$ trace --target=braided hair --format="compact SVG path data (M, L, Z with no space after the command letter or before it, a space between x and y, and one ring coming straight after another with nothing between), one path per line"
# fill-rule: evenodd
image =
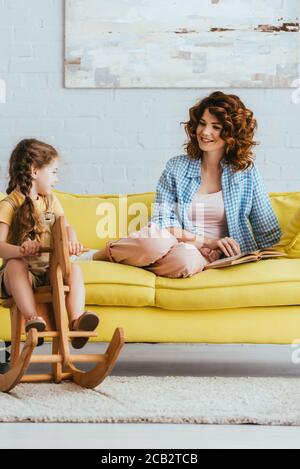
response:
M40 216L37 212L30 196L29 196L32 185L32 166L39 169L51 163L58 155L57 151L50 145L35 139L23 139L16 146L11 155L9 162L9 182L6 191L9 194L18 187L20 191L25 197L23 204L15 212L8 238L8 240L11 244L20 245L27 239L36 239L39 243L43 228Z

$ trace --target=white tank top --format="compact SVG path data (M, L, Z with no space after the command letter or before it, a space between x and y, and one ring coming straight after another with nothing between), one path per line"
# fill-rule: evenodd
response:
M208 238L219 239L228 235L228 230L225 212L222 190L218 192L207 194L201 194L198 192L194 195L191 206L188 212L188 219L196 226L204 231L204 236Z

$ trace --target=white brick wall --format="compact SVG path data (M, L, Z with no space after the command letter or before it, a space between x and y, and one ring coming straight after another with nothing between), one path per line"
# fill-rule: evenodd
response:
M182 152L182 145L185 140L184 130L180 123L188 118L188 109L197 99L206 95L211 89L182 89L96 90L82 89L72 90L63 88L63 69L64 25L63 0L0 0L0 79L5 79L7 87L7 104L0 104L0 190L5 190L7 162L11 151L18 140L25 137L35 137L47 141L57 147L63 157L59 189L83 193L118 193L152 191L167 159ZM228 89L223 91L238 94L255 113L260 127L256 138L262 143L256 148L257 161L269 191L300 190L300 104L292 104L292 90Z

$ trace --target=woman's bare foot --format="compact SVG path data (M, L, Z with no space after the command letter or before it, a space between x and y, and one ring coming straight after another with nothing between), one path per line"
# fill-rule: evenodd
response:
M200 248L200 251L201 253L210 263L215 261L219 259L222 255L222 252L218 249L213 249L215 250L208 248Z
M97 252L93 254L93 260L101 261L105 261L109 259L107 258L106 253L106 249L104 248L97 251Z

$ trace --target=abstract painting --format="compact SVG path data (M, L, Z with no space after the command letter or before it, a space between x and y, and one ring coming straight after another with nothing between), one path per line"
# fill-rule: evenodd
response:
M299 76L300 50L299 16L300 0L107 0L65 0L65 87L70 88L205 88L209 87L285 88L292 87Z

